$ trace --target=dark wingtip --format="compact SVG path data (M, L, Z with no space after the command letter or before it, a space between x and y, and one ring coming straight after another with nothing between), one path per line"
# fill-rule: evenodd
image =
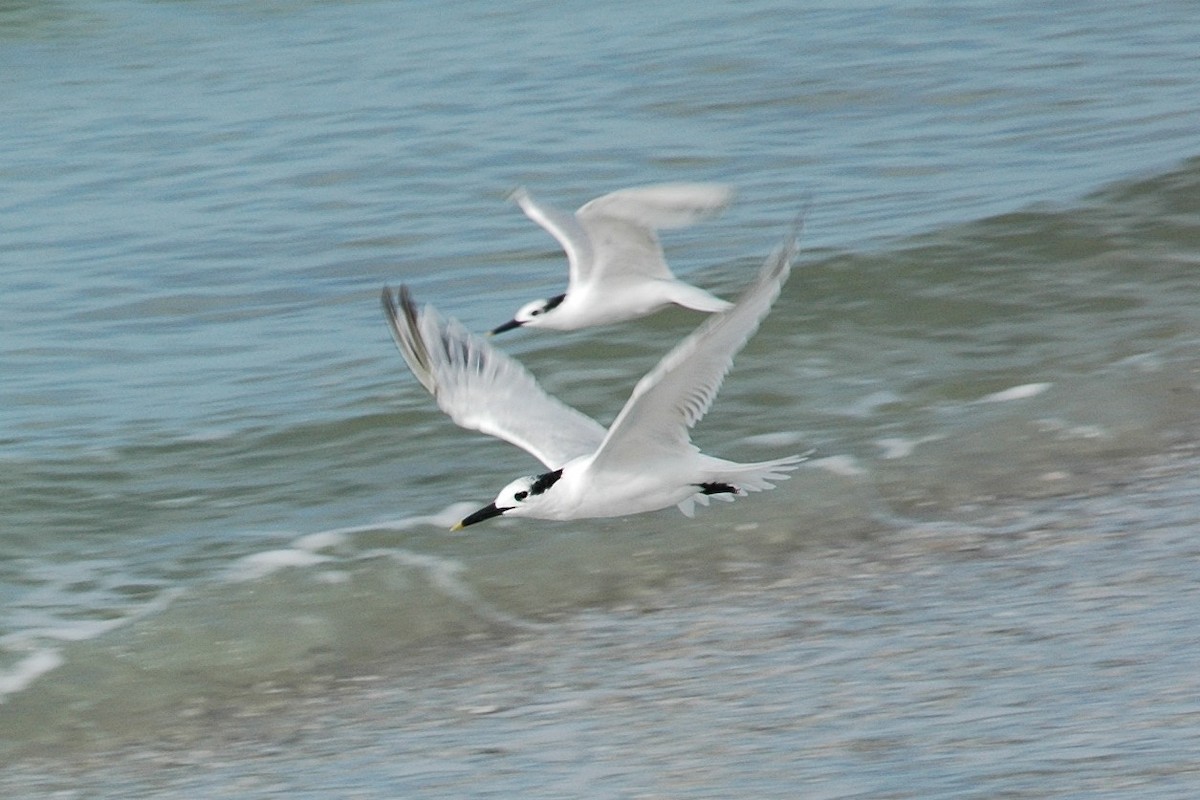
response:
M402 284L399 289L399 302L406 319L412 327L416 328L417 320L417 309L416 304L407 285Z
M430 358L424 341L421 337L416 304L407 286L402 284L397 292L385 285L381 293L381 301L387 321L395 343L414 374L429 391L433 392L434 388L430 381Z
M398 326L398 317L399 311L395 294L389 285L384 285L381 292L380 298L385 317L394 336L399 344L400 332Z

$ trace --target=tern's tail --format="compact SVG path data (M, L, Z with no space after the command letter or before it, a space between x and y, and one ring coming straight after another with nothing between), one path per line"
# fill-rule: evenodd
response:
M667 294L668 301L683 307L707 313L721 312L731 308L733 304L715 296L704 290L681 281L670 282Z
M689 517L693 516L695 504L707 505L711 496L728 502L749 492L763 491L775 488L775 483L790 478L789 474L811 455L807 453L763 462L742 463L713 459L712 470L706 470L706 480L697 484L698 492L678 504L680 511Z

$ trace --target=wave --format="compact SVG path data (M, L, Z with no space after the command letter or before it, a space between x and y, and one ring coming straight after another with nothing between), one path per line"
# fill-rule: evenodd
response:
M808 253L695 436L709 451L745 459L769 457L776 449L816 446L816 457L783 488L687 520L670 511L630 518L560 524L501 520L479 532L451 536L447 527L524 468L520 452L453 427L405 374L383 340L375 358L363 360L320 415L227 415L201 432L149 429L126 444L62 452L45 461L21 452L7 456L4 500L42 536L11 537L4 543L22 564L63 565L2 580L39 589L25 594L0 637L0 713L8 745L132 732L145 714L194 713L254 701L264 686L281 687L327 675L362 674L383 661L515 635L590 607L651 605L664 587L763 569L805 549L877 536L924 521L948 536L997 509L1052 494L1089 491L1099 472L1165 451L1193 434L1200 410L1195 374L1200 326L1195 279L1200 241L1200 158L1166 173L1105 188L1068 208L1033 208L928 233L875 253ZM633 383L661 354L663 338L682 336L697 320L680 311L594 338L522 339L511 345L554 392L604 421L616 413ZM732 285L754 265L750 257L713 276ZM85 569L77 552L81 541L98 555Z

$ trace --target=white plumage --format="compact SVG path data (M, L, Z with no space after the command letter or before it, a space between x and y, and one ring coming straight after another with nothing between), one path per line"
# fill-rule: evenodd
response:
M415 376L435 398L440 408L461 426L507 440L534 455L550 470L540 475L522 477L508 484L492 503L461 521L454 529L502 514L560 520L627 515L677 505L690 517L695 503L769 489L803 459L795 456L754 463L738 463L705 455L690 441L689 430L708 411L736 355L765 318L787 278L796 249L797 228L765 263L756 279L730 309L710 317L666 355L638 384L607 432L599 423L547 394L518 362L453 321L444 319L431 305L418 309L405 286L396 295L385 287L382 300L395 341Z
M572 214L535 201L525 189L519 189L511 195L528 217L549 232L562 245L569 262L568 288L564 294L530 302L517 311L512 320L492 330L494 334L522 326L567 330L614 323L645 316L671 303L707 313L729 309L730 303L675 278L667 265L656 230L684 227L723 211L733 197L732 189L721 184L677 183L623 189L589 201Z

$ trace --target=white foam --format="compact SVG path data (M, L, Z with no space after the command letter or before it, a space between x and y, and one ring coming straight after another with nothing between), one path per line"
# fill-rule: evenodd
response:
M858 460L849 455L836 455L813 460L811 463L815 466L837 475L845 477L857 477L867 474L867 470L859 464Z
M293 548L309 552L314 552L331 549L346 543L348 535L339 529L305 535L298 538L292 543Z
M76 642L90 640L151 614L157 613L167 607L184 590L177 588L162 591L150 601L123 616L94 620L59 620L48 626L29 626L22 630L0 637L0 646L10 649L30 647L30 643L40 640L51 640L63 642Z
M748 436L741 440L746 444L769 447L783 447L798 444L806 439L802 433L794 431L784 431L759 434Z
M429 526L448 529L453 524L478 508L482 503L462 501L451 504L441 511L430 515L420 515L339 528L306 535L296 540L294 546L310 550L319 550L345 543L350 535L380 530L407 531L416 528Z
M974 402L981 403L996 403L1027 399L1041 394L1051 388L1052 383L1031 383L1017 386L984 396Z
M1160 372L1164 367L1164 360L1161 354L1154 352L1147 352L1122 359L1115 363L1119 366L1128 367L1140 372L1145 373Z
M909 456L915 449L920 442L914 439L896 438L883 438L875 441L875 444L883 450L881 457L884 459L897 459Z
M834 414L859 418L869 418L882 407L902 402L901 396L889 390L879 390L864 396L853 402L833 410Z
M470 513L478 509L482 502L464 502L453 503L441 511L430 515L409 517L389 522L382 522L369 527L374 530L381 528L398 531L404 531L420 527L429 526L447 529Z
M60 623L51 628L36 629L26 632L30 635L46 639L75 642L93 639L126 624L126 617L118 617L113 619L103 620L85 620Z
M0 671L0 704L4 703L8 695L22 691L43 675L61 666L65 662L58 649L44 649L30 654L6 671Z
M477 508L479 503L460 502L452 504L440 512L431 515L408 517L394 520L328 530L300 536L294 539L289 547L274 549L248 555L237 560L226 572L226 579L232 582L242 582L262 579L282 569L310 567L339 560L332 555L326 555L321 553L345 545L353 534L382 530L405 531L418 527L431 526L448 530L452 525ZM332 577L329 581L339 581L345 578Z
M1113 436L1108 430L1100 426L1085 424L1076 425L1059 418L1044 418L1036 421L1036 425L1040 431L1054 434L1058 440L1084 439L1108 439Z
M151 505L155 507L166 508L182 508L200 503L206 498L202 495L197 494L195 495L183 495L178 497L161 499L163 500L152 501Z
M88 621L57 625L53 627L26 630L3 637L2 645L8 650L19 649L32 652L7 670L0 671L0 704L8 695L25 690L40 677L62 665L65 660L58 648L41 646L40 640L69 641L82 641L94 638L164 609L182 593L182 589L171 589L159 593L154 599L124 616L106 620Z
M936 441L943 437L937 436L926 436L912 439L898 437L877 439L874 444L883 450L881 458L889 460L909 457L919 445L929 442Z
M234 582L258 580L285 568L305 567L328 562L332 558L301 549L289 548L261 552L246 556L238 560L229 570L228 579Z

